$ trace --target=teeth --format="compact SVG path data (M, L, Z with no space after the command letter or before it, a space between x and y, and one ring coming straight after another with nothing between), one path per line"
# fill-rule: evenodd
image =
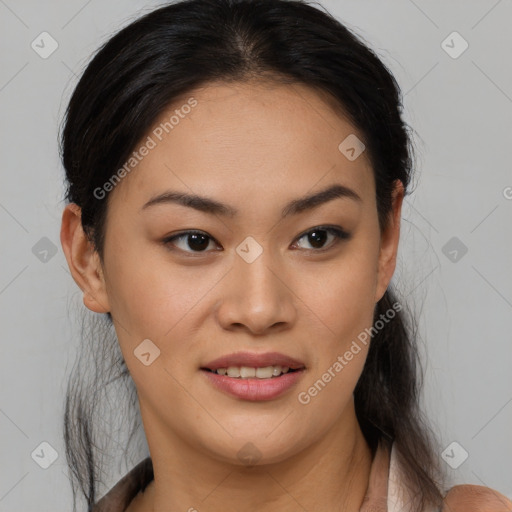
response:
M240 368L234 367L231 367L227 368L227 375L230 377L238 377L238 379L241 375L240 374Z
M274 376L276 377L280 375L281 373L281 367L279 366L269 366L267 367L257 368L255 372L256 377L262 379L266 379L270 378Z
M274 366L276 367L269 367L272 368L272 376L279 376L283 368L279 366ZM285 371L284 373L286 373Z
M245 367L241 367L239 371L239 376L242 378L254 378L256 375L256 369L254 368Z
M241 366L243 367L238 367L218 368L215 372L220 375L226 375L235 378L251 378L268 379L273 377L277 377L289 371L289 367L277 365L275 366L270 366L257 368Z

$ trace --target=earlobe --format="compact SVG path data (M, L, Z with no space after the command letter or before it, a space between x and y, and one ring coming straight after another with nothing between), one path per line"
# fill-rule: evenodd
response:
M404 194L403 183L399 180L395 180L395 184L392 196L392 209L388 218L388 224L381 236L377 275L377 281L375 302L378 302L383 296L392 278L395 269L400 233L401 210Z
M98 254L84 232L81 222L81 210L76 204L72 203L65 207L62 218L60 237L61 243L72 277L83 293L83 301L85 306L93 312L106 313L110 310L101 263Z

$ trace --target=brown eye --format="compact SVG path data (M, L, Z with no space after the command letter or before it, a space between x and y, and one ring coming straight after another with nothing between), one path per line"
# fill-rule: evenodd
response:
M194 253L206 252L206 250L213 239L205 233L197 231L188 231L177 234L167 238L162 242L166 245L172 245L185 252Z
M335 227L318 226L318 227L313 228L299 237L298 240L306 239L306 243L310 244L312 248L306 247L302 247L307 250L319 251L326 250L332 246L337 245L337 242L343 239L349 239L351 235L339 228ZM325 245L329 240L329 235L331 238L331 242L326 248Z

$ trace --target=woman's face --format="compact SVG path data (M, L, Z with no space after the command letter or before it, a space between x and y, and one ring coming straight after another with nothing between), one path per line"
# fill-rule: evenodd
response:
M383 295L394 271L401 203L400 193L395 203L395 224L381 236L377 215L374 178L365 152L353 140L361 135L312 90L302 85L212 84L185 97L162 115L137 147L137 162L110 193L100 286L87 304L97 311L111 311L125 361L137 387L148 442L186 447L215 459L240 464L252 457L262 463L282 461L354 422L353 393L369 348L357 337L372 325L375 304ZM275 353L294 360L303 370L264 380L243 380L208 372L205 368L233 366L260 368L280 363ZM237 355L230 361L210 364L219 358L242 352L257 355L272 353L267 360L243 360ZM337 238L337 230L348 233L348 238ZM259 370L262 377L275 370ZM185 233L198 230L199 237Z

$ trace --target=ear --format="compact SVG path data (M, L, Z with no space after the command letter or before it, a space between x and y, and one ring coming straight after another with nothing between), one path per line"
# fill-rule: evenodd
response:
M60 236L61 243L72 277L83 292L83 301L85 306L92 311L99 313L106 313L110 310L102 266L98 254L84 232L81 223L81 208L72 202L63 211Z
M395 269L400 233L400 228L401 210L404 194L404 188L401 180L395 180L394 188L392 194L392 210L389 215L387 226L381 235L377 275L377 282L375 300L376 303L381 299L385 292L393 275Z

